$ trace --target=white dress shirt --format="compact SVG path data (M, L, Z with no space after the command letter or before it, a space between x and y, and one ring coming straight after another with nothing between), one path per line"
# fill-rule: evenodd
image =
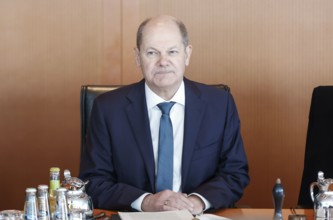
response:
M175 102L169 113L173 128L174 145L174 149L173 168L174 166L173 175L173 191L178 192L180 191L181 183L181 169L182 153L183 145L184 123L185 94L183 82L180 87L174 96L169 100L167 102L171 101ZM158 96L146 85L145 88L148 113L150 124L150 128L151 132L154 155L155 165L155 175L156 175L158 159L158 150L159 132L160 120L162 113L157 105L162 102L166 102L167 101Z

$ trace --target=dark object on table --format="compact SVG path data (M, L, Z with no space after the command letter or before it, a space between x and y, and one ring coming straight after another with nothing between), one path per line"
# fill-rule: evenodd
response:
M305 152L304 167L300 191L298 201L298 207L303 208L313 208L313 203L310 197L310 184L316 181L318 171L323 171L327 177L333 177L332 154L333 156L333 86L317 86L313 91L310 110Z

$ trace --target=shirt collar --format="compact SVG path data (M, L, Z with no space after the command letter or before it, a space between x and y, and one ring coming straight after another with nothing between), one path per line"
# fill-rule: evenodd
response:
M145 91L147 106L148 109L150 109L154 107L158 104L162 102L165 102L165 100L160 97L152 91L146 83L145 84ZM179 88L173 97L168 101L172 101L182 105L185 106L185 90L184 83L183 80Z

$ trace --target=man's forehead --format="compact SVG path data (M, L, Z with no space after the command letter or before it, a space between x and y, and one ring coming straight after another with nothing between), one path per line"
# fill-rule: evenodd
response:
M153 33L166 32L171 32L174 34L179 34L180 36L180 32L179 28L176 23L170 21L168 22L160 22L154 23L156 22L148 23L144 29L143 34L144 35L148 35Z
M163 26L156 26L155 28L151 27L152 28L147 28L143 33L143 41L160 42L178 41L182 41L182 38L179 30L177 27L175 28Z
M179 48L183 46L183 45L182 41L180 37L173 36L169 37L162 34L159 38L159 36L149 36L149 35L143 38L142 47L142 48L149 49L164 50L168 50L174 48Z

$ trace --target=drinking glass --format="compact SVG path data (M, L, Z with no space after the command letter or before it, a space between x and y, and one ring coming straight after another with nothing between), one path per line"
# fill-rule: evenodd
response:
M18 210L2 210L4 211L0 211L0 220L23 220L23 212Z
M86 213L85 213L86 211L82 209L71 209L69 215L69 219L72 220L86 220Z

